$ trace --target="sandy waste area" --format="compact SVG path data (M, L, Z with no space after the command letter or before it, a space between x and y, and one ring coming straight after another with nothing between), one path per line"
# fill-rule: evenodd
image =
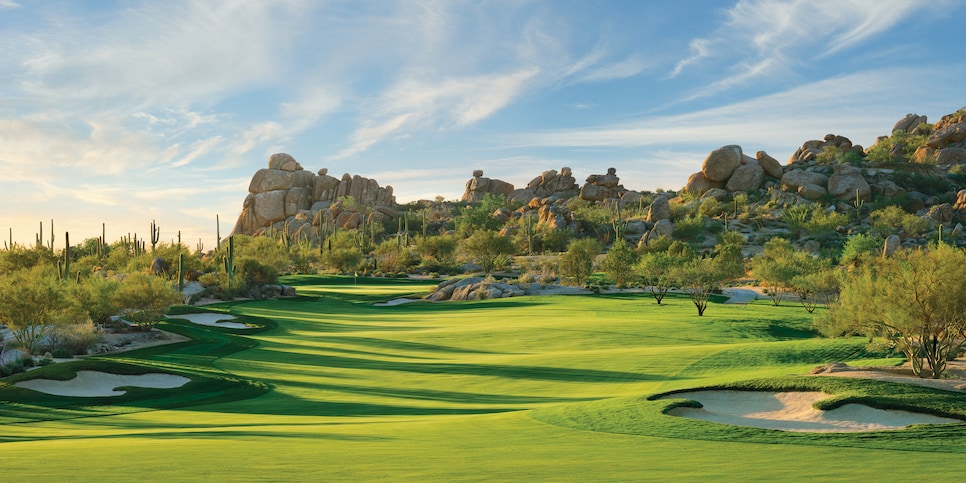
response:
M121 375L95 371L77 371L76 377L66 381L60 381L45 379L36 379L15 383L16 386L58 396L89 397L123 396L127 391L116 389L120 387L137 387L167 389L181 387L192 380L186 377L169 374L153 373L139 375Z
M169 318L176 319L183 319L195 324L208 326L238 329L250 329L250 327L242 323L234 322L229 321L234 320L234 316L226 314L208 313L196 313L190 314L170 315Z

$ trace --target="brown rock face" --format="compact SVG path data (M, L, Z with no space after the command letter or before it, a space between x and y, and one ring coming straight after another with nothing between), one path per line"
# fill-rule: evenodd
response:
M371 207L375 210L382 208L390 210L396 203L390 186L380 187L376 181L358 176L344 175L341 180L327 175L327 169L321 169L317 175L305 170L288 154L278 153L270 157L267 169L261 169L256 172L249 185L250 193L244 202L242 211L233 230L233 234L257 235L274 225L277 230L287 225L290 231L313 233L312 242L317 241L316 232L306 220L313 220L316 226L328 218L320 215L321 211L343 196L354 196L357 205ZM329 222L335 222L334 218L329 215Z
M868 183L862 175L861 169L850 165L836 165L833 174L828 180L828 193L842 200L854 200L857 196L862 200L868 201L871 197L871 189Z
M656 197L650 206L647 218L647 221L654 223L660 220L669 220L671 214L669 202L666 196L661 195Z
M794 169L785 173L781 179L781 186L784 191L797 192L798 188L806 184L812 184L825 188L828 183L828 177L823 174L801 170L802 169Z
M761 167L765 170L766 174L780 180L783 175L784 171L780 163L776 159L769 155L764 151L758 151L756 154L756 159Z
M691 175L688 180L685 190L691 193L698 194L702 194L713 188L724 188L724 183L711 181L706 178L703 172L699 171Z
M588 201L600 201L619 198L625 190L620 184L615 168L609 168L606 175L601 175L595 174L588 176L584 185L581 189L579 195L581 199Z
M764 181L765 173L764 169L756 162L740 166L735 170L728 180L725 189L729 191L734 191L751 192L759 189Z
M704 161L702 167L702 172L708 180L716 182L727 182L730 177L741 164L743 158L743 154L740 146L734 145L727 145L712 151Z
M893 134L900 130L911 134L920 124L927 122L927 118L928 117L910 113L895 123L892 130Z
M465 191L461 198L462 202L477 202L482 201L486 194L490 194L508 197L513 193L514 189L513 185L501 180L483 177L483 170L475 170L471 179L467 182Z

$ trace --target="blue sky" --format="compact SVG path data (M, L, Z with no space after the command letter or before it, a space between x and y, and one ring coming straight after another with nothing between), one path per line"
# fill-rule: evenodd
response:
M614 166L625 187L632 190L679 189L712 148L739 143L750 154L763 149L784 162L803 141L836 133L868 146L908 112L927 115L932 121L965 105L966 58L959 39L966 2L877 0L747 1L320 1L54 1L0 0L0 229L13 228L16 241L32 241L39 222L54 219L59 246L67 229L75 243L98 234L106 221L110 240L131 232L145 233L154 218L168 241L181 229L185 242L214 246L215 214L220 215L225 236L240 212L250 178L274 152L290 152L307 170L359 174L393 186L399 201L459 197L474 168L520 187L544 170L571 167L579 181Z

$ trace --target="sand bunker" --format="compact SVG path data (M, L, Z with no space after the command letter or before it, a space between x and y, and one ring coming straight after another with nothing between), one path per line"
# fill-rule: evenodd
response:
M914 424L933 424L960 423L960 420L904 411L882 410L859 404L847 404L833 410L823 411L813 408L812 404L831 396L821 392L784 392L730 391L696 391L669 395L663 399L682 398L699 401L704 408L677 408L670 410L669 415L679 416L732 425L798 432L858 432L884 430L898 430Z
M373 304L376 306L393 306L420 301L420 299L401 298L397 298L386 302Z
M167 389L181 387L192 380L186 377L169 374L153 373L139 375L120 375L95 371L78 371L75 378L67 381L60 381L44 379L36 379L15 383L16 386L58 396L91 397L99 397L124 395L126 391L114 389L123 386Z
M236 318L232 315L212 313L196 313L194 314L183 314L170 316L170 318L184 319L192 323L201 325L219 327L238 329L248 329L252 328L242 323L232 322L227 322Z

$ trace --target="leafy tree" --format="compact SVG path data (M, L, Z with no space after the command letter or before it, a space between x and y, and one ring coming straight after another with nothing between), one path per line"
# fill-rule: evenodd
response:
M73 310L73 306L62 283L48 267L37 266L28 270L22 270L0 277L0 322L10 329L15 339L29 355L38 343L57 326L69 323L78 317Z
M865 334L871 339L881 336L911 361L913 371L921 377L940 378L945 371L947 360L956 356L966 336L966 261L966 252L962 249L942 245L930 250L902 250L873 264L864 265L852 270L844 280L839 300L830 306L829 315L817 322L817 326L824 335Z
M751 273L767 291L767 295L772 299L774 305L778 306L785 294L791 290L791 280L802 274L804 267L800 266L804 258L798 255L795 249L788 240L776 237L767 241L764 246L764 251L751 259Z
M71 297L74 301L78 309L87 315L94 324L105 325L109 323L111 316L116 315L119 310L115 302L114 295L119 285L119 281L114 278L105 278L97 276L91 276L76 284L71 284L69 289Z
M876 257L881 253L884 245L884 239L876 236L864 233L858 233L849 237L845 242L839 262L841 266L853 265L865 260Z
M571 241L566 252L561 255L560 262L560 272L563 277L570 280L575 285L583 285L593 272L595 258L601 252L601 247L599 243L596 239L586 238L582 238Z
M610 248L601 263L601 267L610 279L614 281L618 287L623 288L629 286L632 280L636 275L633 267L637 260L637 253L627 245L626 241L622 239L618 239Z
M676 285L683 287L696 307L699 316L703 316L712 295L726 279L723 272L713 258L692 258L674 269L673 276Z
M634 266L634 270L642 279L659 306L669 290L677 281L675 269L685 264L693 255L672 254L668 252L654 252L644 254Z
M397 239L387 239L376 246L373 252L378 269L391 274L402 271L410 266L414 261L412 256L408 247L402 246Z
M323 250L322 261L329 269L343 273L352 273L363 267L364 255L358 243L358 234L344 230L340 230L327 237L326 246Z
M121 308L127 319L137 323L143 329L151 330L167 312L171 305L178 303L181 298L180 294L171 288L165 281L158 277L141 273L131 273L126 276L119 286L115 295L115 303Z
M798 296L801 303L808 313L813 313L819 303L824 303L828 305L836 301L840 287L839 271L831 268L829 259L819 259L817 271L811 270L794 277L791 281L791 286Z
M263 285L274 284L278 282L278 273L275 267L271 265L263 263L260 260L250 256L239 258L237 262L236 272L246 286L252 288Z
M441 263L452 258L455 253L458 246L458 241L456 237L452 235L430 235L426 236L421 236L416 238L416 252L425 260L429 260L437 263Z
M475 260L481 267L485 273L490 273L495 268L504 262L507 256L514 253L514 247L511 239L501 236L497 232L490 230L478 230L472 235L461 242L461 247L464 252Z
M494 211L504 206L506 202L504 197L496 195L490 193L486 193L481 201L477 204L466 205L459 210L459 214L454 219L455 226L457 232L464 236L468 236L479 230L498 230L502 224L500 220L491 216Z
M0 274L13 272L23 270L28 270L40 265L49 266L56 264L56 257L50 250L44 247L25 247L16 243L8 250L0 251Z

